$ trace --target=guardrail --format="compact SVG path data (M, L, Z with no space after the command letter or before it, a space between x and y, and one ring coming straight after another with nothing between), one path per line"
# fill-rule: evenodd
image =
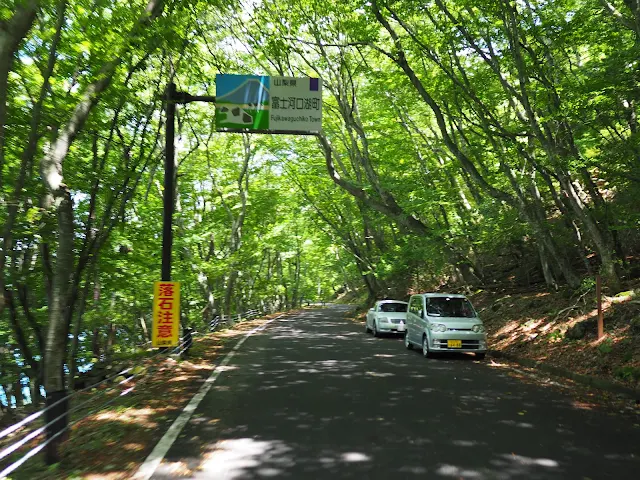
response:
M149 374L159 368L158 364L138 370L143 365L138 363L109 376L94 384L73 392L43 409L0 431L0 440L11 435L16 435L15 441L0 451L0 461L20 451L40 438L40 442L34 446L18 459L0 471L0 480L6 477L19 468L66 432L77 423L122 397L127 395L149 378ZM54 419L35 429L25 428L30 424L42 416L48 411L59 406L62 402L68 402L84 392L98 388L107 384L111 384L103 389L97 391L89 398L73 406ZM192 336L199 332L191 332L182 338L178 346L158 351L143 360L148 361L173 355L182 355L192 344ZM234 321L251 320L263 315L262 311L258 309L251 309L246 312L229 316L217 316L209 323L209 331L213 331L222 323L228 323L233 319ZM68 417L72 413L85 408L89 410L81 416L68 424L63 428L53 432L49 431L51 426ZM114 393L119 389L120 393L112 398L104 399L106 393ZM93 406L99 399L106 400Z
M251 320L266 313L259 309L252 309L245 312L231 315L219 315L215 316L209 324L209 331L212 332L217 329L220 324L230 323L228 322L234 321L238 322L243 320Z

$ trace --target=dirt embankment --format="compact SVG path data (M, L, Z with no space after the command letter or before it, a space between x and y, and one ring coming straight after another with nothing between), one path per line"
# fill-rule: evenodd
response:
M575 293L538 290L517 293L481 291L470 297L487 328L491 349L546 363L550 365L567 369L575 373L601 377L631 388L640 388L640 288L633 289L603 298L604 320L604 338L597 339L597 308L595 292L591 288Z

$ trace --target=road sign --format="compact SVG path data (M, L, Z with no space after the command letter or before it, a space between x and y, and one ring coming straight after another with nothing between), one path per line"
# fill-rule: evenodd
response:
M322 125L322 86L319 78L295 78L291 77L219 74L216 78L216 129L223 131L275 131L320 132Z
M153 319L152 338L152 347L166 347L177 346L179 342L180 312L180 286L179 282L160 281L154 283Z

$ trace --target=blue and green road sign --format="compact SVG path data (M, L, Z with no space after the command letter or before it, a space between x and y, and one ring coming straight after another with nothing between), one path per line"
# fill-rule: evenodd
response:
M216 129L226 131L290 131L319 132L321 128L322 94L320 81L316 78L300 78L248 75L221 74L216 76Z

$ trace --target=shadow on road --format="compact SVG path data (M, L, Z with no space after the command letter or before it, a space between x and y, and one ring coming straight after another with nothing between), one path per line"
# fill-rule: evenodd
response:
M407 352L399 338L376 338L364 334L358 326L339 319L343 309L310 311L301 316L277 322L264 335L248 340L229 368L207 396L154 478L213 478L218 479L283 478L308 479L333 478L442 478L463 479L634 478L640 467L638 459L639 429L616 418L573 408L568 398L519 382L478 362L470 355L444 355L436 359L424 360L418 352Z

